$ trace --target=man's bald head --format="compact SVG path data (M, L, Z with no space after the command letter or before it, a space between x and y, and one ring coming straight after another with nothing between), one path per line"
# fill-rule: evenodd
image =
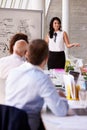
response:
M19 40L17 41L16 41L14 46L13 49L13 53L15 53L21 56L21 57L25 55L27 50L28 45L26 41L24 40Z

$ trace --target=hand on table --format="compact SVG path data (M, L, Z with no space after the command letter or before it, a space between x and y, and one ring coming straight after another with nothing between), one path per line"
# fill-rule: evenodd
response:
M62 97L66 98L66 97L63 91L62 90L58 90L58 94Z

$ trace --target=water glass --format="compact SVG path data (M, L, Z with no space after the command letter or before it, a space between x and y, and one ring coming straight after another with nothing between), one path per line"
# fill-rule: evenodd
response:
M83 89L80 89L79 92L79 98L80 104L83 108L87 107L87 90Z

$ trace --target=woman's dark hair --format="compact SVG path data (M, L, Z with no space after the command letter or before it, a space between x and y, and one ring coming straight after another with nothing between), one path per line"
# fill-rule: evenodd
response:
M58 21L60 25L61 25L61 20L57 17L53 17L50 22L49 29L49 34L50 38L53 38L54 29L53 27L53 23L56 19ZM61 30L61 26L60 26L59 30Z
M28 58L30 63L34 65L40 65L43 61L43 60L47 58L48 56L49 51L47 50L49 50L48 47L47 42L46 44L45 40L40 39L36 39L32 41L29 43L29 48L28 52L29 50Z
M20 40L24 40L28 43L29 43L28 38L28 36L26 34L22 33L17 33L14 35L13 36L10 41L9 47L9 51L11 55L13 52L13 47L16 41Z

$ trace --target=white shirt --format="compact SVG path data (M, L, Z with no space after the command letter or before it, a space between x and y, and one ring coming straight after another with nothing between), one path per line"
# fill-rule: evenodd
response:
M5 93L5 82L8 75L11 69L12 69L24 63L23 58L16 54L12 54L12 55L7 56L0 59L0 103L3 104L4 103Z
M23 62L24 64L24 62L23 58L16 54L12 54L12 55L7 56L0 59L0 78L5 79L7 78L9 71L15 67L16 67L22 64Z
M56 91L56 90L51 80L48 76L49 75L44 74L44 72L38 67L32 65L32 64L25 62L24 64L18 67L11 71L7 79L6 86L6 98L5 102L7 106L8 105L14 106L18 108L24 109L27 113L39 113L41 110L44 103L45 102L55 115L58 115L63 116L67 114L68 108L67 100L64 98L60 98L60 97Z
M58 52L63 51L65 50L65 46L63 38L63 31L57 31L56 34L57 32L56 42L54 42L55 36L53 34L53 38L50 38L49 36L49 45L48 43L49 47L49 50L54 52Z

